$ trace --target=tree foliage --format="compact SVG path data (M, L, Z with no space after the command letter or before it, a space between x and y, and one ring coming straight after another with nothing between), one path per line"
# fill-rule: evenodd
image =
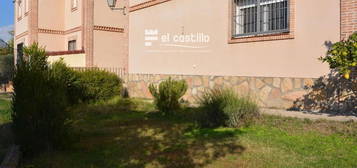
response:
M13 55L14 49L14 39L12 38L9 41L5 42L5 41L0 39L2 41L7 44L6 45L6 46L2 48L0 48L0 55ZM9 31L11 32L8 32L11 36L12 37L14 36L14 32L13 31Z
M14 66L13 65L13 55L0 55L0 84L4 84L11 80Z
M346 40L343 40L339 42L333 44L331 48L328 50L327 55L326 57L321 57L320 59L321 61L329 63L331 69L335 69L341 73L342 74L343 74L346 79L349 79L353 68L356 68L357 64L357 32L353 34Z
M68 129L69 114L67 110L68 102L67 88L65 84L52 70L47 63L45 50L39 47L37 43L24 48L24 54L30 59L21 59L17 65L13 80L14 94L13 92L12 110L13 130L15 135L16 143L20 145L24 154L34 154L40 151L47 150L64 146L64 138L67 137Z
M14 49L14 43L13 38L7 42L5 47L1 48L0 49L0 84L9 83L7 82L11 80L14 67L14 59L13 55ZM13 32L9 32L9 34L13 35Z

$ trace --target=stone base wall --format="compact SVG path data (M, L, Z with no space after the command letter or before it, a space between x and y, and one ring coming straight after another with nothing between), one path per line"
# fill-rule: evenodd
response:
M206 90L214 88L231 88L239 94L244 95L248 95L254 98L262 107L279 108L290 108L295 100L307 93L305 87L310 86L314 83L314 79L308 78L294 78L262 77L251 77L229 76L200 76L178 75L166 75L144 74L130 74L124 77L124 78L130 97L151 98L152 97L148 89L150 83L158 84L162 81L170 77L174 79L182 79L186 81L189 87L184 99L192 103L195 103L196 98L201 95Z

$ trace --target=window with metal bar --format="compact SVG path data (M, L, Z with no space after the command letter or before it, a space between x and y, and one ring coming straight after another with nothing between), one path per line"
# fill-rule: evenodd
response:
M68 41L68 51L75 51L76 49L76 40L70 40L72 41Z
M289 0L234 0L234 7L233 28L233 36L235 37L256 35L265 34L269 34L287 32L289 31Z

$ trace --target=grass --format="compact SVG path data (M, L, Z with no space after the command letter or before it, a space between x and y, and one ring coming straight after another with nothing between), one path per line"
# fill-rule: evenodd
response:
M10 95L8 94L1 94L0 92L0 163L1 163L4 156L7 151L8 147L11 143L11 139L9 135L8 126L4 127L2 126L10 122Z
M178 168L205 167L209 168L264 167L278 168L283 167L357 167L357 123L351 122L314 121L270 116L263 116L251 126L238 129L227 128L207 129L198 129L192 122L172 118L168 119L155 115L153 105L139 100L131 100L115 99L108 102L101 102L90 105L81 105L72 109L74 116L74 125L73 130L79 138L68 150L45 153L32 159L26 159L21 167L46 168L119 168L123 167L134 168Z
M10 121L10 95L8 94L1 94L0 92L0 125L2 124Z

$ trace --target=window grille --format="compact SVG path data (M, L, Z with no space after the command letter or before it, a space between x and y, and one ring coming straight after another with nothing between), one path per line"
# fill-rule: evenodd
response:
M289 31L289 0L234 0L233 3L234 12L233 23L233 36L238 37L243 36L247 36L265 34L281 33Z

